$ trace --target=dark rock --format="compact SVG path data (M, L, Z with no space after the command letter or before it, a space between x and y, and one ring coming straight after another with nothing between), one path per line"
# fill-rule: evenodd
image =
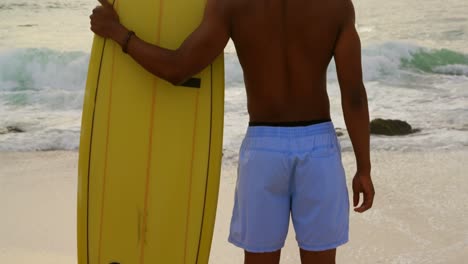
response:
M8 133L21 133L25 132L25 131L17 127L12 126L8 126L7 129Z
M1 134L16 133L21 133L25 132L25 131L17 127L11 126L9 126L5 128L0 128L0 136Z
M345 136L344 135L344 133L342 129L340 128L336 128L335 130L337 137Z
M421 130L417 129L413 129L410 124L409 125L406 121L398 120L375 119L371 121L370 126L370 130L371 134L380 135L394 136L401 135L406 135L418 132Z

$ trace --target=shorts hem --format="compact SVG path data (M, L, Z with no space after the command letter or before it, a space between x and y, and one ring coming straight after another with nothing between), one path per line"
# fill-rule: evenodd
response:
M245 245L245 244L235 240L230 237L228 238L228 242L229 242L234 245L245 250L245 251L253 253L259 253L274 252L279 250L283 248L285 243L282 243L277 246L269 247L252 247Z
M323 251L333 249L343 245L350 241L349 240L348 238L345 239L338 242L326 245L316 246L309 246L302 243L298 243L300 248L307 251Z

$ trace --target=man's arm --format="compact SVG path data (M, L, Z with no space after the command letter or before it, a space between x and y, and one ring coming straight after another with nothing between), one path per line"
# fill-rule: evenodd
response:
M372 207L373 200L375 192L373 186L370 174L371 170L370 153L370 145L369 116L366 91L363 83L361 59L361 46L359 37L355 27L355 17L354 8L350 0L346 2L345 13L345 20L336 44L334 57L335 57L338 79L340 86L343 112L345 121L355 153L357 166L357 173L353 180L353 203L356 208L359 203L360 192L364 193L364 200L361 206L354 210L358 212L363 212Z
M132 36L128 43L128 54L143 67L151 73L176 85L182 83L189 78L199 72L211 63L218 55L222 53L230 37L230 25L226 7L223 4L223 0L208 0L203 20L199 26L183 43L177 50L169 50L153 45L142 40L136 36ZM113 8L106 0L98 0L103 5L93 10L91 17L91 30L102 37L107 37L112 39L123 46L129 30L119 23L118 17Z

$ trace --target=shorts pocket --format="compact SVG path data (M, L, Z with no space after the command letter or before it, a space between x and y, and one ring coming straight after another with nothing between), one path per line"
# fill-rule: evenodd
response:
M318 157L316 158L323 157L329 157L338 153L339 151L339 147L335 144L326 144L328 145L324 145L316 146L307 153L312 157Z

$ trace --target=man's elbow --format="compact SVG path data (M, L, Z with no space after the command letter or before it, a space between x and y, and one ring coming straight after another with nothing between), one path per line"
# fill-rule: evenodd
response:
M165 77L164 79L172 84L172 85L177 86L181 85L183 83L188 79L190 78L189 74L181 68L175 68L170 71L167 72Z
M170 55L164 64L160 64L158 68L150 70L153 74L176 86L180 85L189 78L190 78L189 73L189 68L185 59L176 51L170 53Z
M183 83L186 78L181 74L170 74L166 79L166 81L170 82L172 85L177 86L178 86Z

